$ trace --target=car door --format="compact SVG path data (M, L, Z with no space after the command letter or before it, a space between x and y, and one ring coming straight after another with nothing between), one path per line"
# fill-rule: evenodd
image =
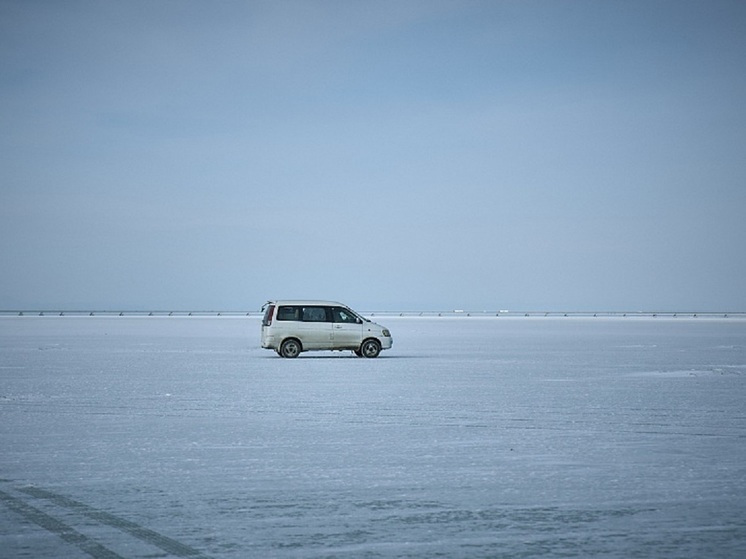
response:
M332 349L332 321L327 308L322 306L302 306L299 313L300 317L300 321L295 324L298 329L300 339L304 349Z
M330 312L333 322L333 347L336 349L357 349L360 345L362 341L362 320L356 315L348 309L344 307L331 307Z

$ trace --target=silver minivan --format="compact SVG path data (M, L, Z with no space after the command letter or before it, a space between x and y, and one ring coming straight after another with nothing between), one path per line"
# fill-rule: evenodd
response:
M381 350L392 348L393 341L389 330L363 317L343 304L331 301L303 300L280 300L268 302L263 308L264 312L261 335L261 347L274 350L282 357L293 358L298 356L301 352L317 350L351 350L358 356L372 358L377 357Z

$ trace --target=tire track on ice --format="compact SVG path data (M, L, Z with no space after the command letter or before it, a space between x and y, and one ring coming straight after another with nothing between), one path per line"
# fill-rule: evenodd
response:
M135 523L60 494L37 487L32 486L17 489L18 491L38 499L49 501L61 507L69 509L101 524L114 528L146 543L155 546L175 557L201 559L211 559L209 556L192 547ZM96 559L124 559L119 555L61 521L9 493L0 490L0 500L8 507L39 526L57 535L66 541L76 546Z
M124 558L79 532L70 526L21 500L5 492L0 489L0 500L9 508L35 524L58 536L65 541L77 547L95 559L124 559Z

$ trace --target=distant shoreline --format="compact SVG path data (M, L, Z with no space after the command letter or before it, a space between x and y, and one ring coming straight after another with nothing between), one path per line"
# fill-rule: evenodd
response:
M746 311L547 311L539 310L517 311L500 310L496 311L476 311L460 310L438 311L400 311L362 311L363 316L376 317L475 318L644 318L659 318L746 319ZM175 311L161 310L51 310L43 309L19 310L0 310L0 317L86 317L95 316L110 317L114 316L131 317L257 317L262 315L262 310L229 310L225 311L209 310L179 310Z

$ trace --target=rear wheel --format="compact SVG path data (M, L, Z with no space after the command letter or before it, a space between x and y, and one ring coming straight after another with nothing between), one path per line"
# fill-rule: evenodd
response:
M378 356L381 350L381 345L377 340L373 339L365 340L361 346L360 351L362 355L367 358L374 358Z
M291 338L284 341L281 345L279 353L282 357L289 358L295 358L300 354L302 350L301 345L299 341Z

